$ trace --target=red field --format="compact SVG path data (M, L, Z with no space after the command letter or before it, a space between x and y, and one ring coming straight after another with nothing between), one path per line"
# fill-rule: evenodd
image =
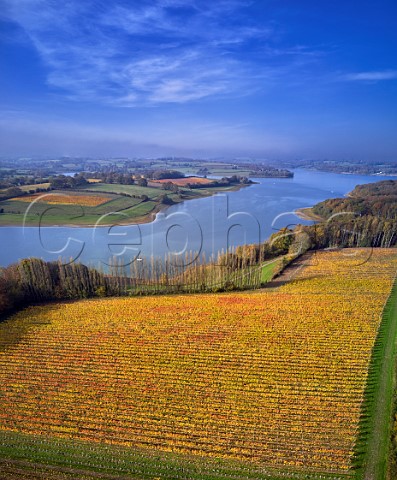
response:
M184 177L186 178L170 179L155 180L152 182L159 183L168 183L170 182L178 186L184 187L188 184L196 184L205 185L213 183L213 180L201 177Z

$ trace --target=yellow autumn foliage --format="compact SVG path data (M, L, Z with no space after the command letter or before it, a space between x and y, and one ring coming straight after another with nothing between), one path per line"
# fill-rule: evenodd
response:
M362 249L355 255L345 252L324 252L314 255L293 281L277 290L205 295L100 299L30 307L0 325L0 332L16 339L0 349L0 429L104 442L206 456L240 459L271 466L312 467L317 469L344 472L350 470L370 360L384 305L393 283L397 262L394 251Z

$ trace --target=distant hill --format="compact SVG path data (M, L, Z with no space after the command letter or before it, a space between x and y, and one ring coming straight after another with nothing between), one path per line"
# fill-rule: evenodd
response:
M318 204L313 207L313 212L324 218L328 218L334 214L349 211L361 216L375 216L387 219L397 219L397 180L388 180L375 183L367 184L356 186L354 190L346 197L326 200Z
M315 205L312 209L313 213L322 217L325 221L305 230L311 233L313 243L319 248L334 246L359 246L390 247L396 245L397 241L397 181L388 180L375 183L357 186L347 197L326 200Z

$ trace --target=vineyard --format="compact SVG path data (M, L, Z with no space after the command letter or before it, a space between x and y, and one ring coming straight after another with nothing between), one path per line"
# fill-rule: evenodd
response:
M278 288L252 292L90 300L30 307L0 324L0 451L13 458L12 448L5 449L9 441L29 460L29 448L23 449L23 443L35 442L36 456L41 442L49 442L45 451L51 452L51 441L75 448L113 448L116 455L137 455L141 459L159 455L158 467L147 466L145 460L119 465L114 471L125 474L142 474L142 478L216 478L185 473L199 461L213 472L226 462L241 466L245 478L280 478L265 472L278 472L298 478L302 471L309 478L348 478L355 476L353 465L370 362L385 303L390 293L397 268L397 256L389 249L362 249L358 251L321 252L313 254L305 267L298 271L293 281ZM169 459L179 458L179 475L162 469ZM114 456L109 454L109 464L96 463L96 471L106 471ZM51 458L43 457L42 463L51 463Z
M91 195L87 194L82 195L74 194L64 194L48 193L46 194L37 194L27 195L11 199L12 200L20 201L28 203L35 201L51 205L76 205L93 207L101 205L104 203L109 202L112 198L108 196Z

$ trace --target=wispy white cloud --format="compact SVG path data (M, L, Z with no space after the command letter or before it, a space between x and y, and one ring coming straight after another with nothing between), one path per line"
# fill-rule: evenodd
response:
M119 98L119 103L128 105L136 103L137 96L145 98L147 102L154 104L168 102L185 102L204 98L216 94L224 94L229 93L238 87L242 88L246 81L243 75L242 66L230 59L224 59L221 65L217 65L211 60L206 59L205 53L199 46L183 52L179 51L173 53L161 54L126 64L122 70L113 74L112 77L116 82L129 87L127 96ZM231 78L230 74L231 70L239 78Z
M243 95L250 91L255 91L271 79L285 74L285 66L271 66L271 58L275 56L263 47L272 36L274 30L269 26L258 25L243 14L251 2L240 0L168 0L140 1L70 0L66 2L54 0L4 0L5 8L1 16L20 25L38 51L47 69L47 81L50 86L74 99L100 102L120 106L153 105L172 102L183 103L214 96ZM294 47L284 54L288 56L309 56L310 52L303 47ZM249 52L244 47L250 42Z
M369 71L353 73L347 74L340 77L341 80L349 81L370 82L376 82L380 81L397 79L397 70L386 70L382 71Z

